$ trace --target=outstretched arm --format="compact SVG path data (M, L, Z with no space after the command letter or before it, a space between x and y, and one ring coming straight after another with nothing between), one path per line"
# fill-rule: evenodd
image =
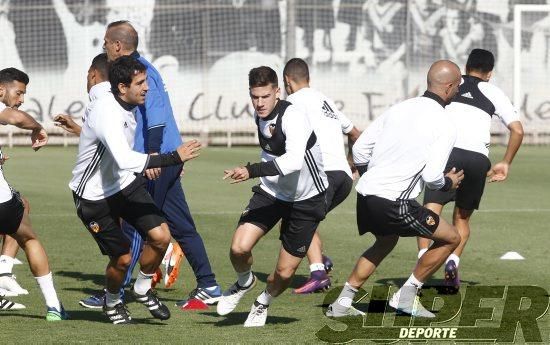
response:
M508 127L510 131L510 135L506 151L504 157L502 161L494 165L490 171L488 172L489 180L488 182L498 182L506 180L508 173L509 167L513 160L521 145L523 138L524 134L523 127L520 121L514 121L509 124Z
M48 136L46 132L40 124L31 116L25 112L18 110L10 108L6 108L0 112L0 122L6 124L12 125L22 129L31 130L32 148L36 151L46 144L48 140Z
M61 128L70 133L80 136L81 130L81 126L76 123L72 118L71 116L63 114L59 114L54 117L54 125Z

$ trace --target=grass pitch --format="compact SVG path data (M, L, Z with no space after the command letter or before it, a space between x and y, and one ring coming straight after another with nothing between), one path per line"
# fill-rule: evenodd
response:
M200 312L183 312L174 307L174 302L185 296L196 285L192 272L185 262L175 289L159 288L159 296L171 307L172 318L166 322L156 322L141 305L130 303L129 308L139 325L128 327L117 327L107 323L99 310L82 309L78 304L78 300L102 288L106 260L75 214L71 193L67 186L75 158L76 148L48 147L36 153L29 148L3 149L11 158L4 167L8 181L30 201L33 225L48 253L58 293L73 320L49 324L44 320L45 309L41 294L27 267L23 252L17 256L26 264L13 268L20 284L31 294L11 299L27 306L26 310L9 312L0 311L2 343L294 343L316 343L320 341L314 334L326 324L342 329L342 325L325 318L321 307L325 294L297 296L288 291L276 299L270 309L266 328L245 330L242 326L254 298L264 289L266 276L274 269L279 243L276 229L265 237L254 250L255 263L253 267L261 282L228 317L217 316L214 308ZM550 211L549 147L523 147L514 162L508 182L487 185L481 208L472 218L472 234L461 263L460 273L464 285L537 285L549 291L548 254ZM205 148L201 156L187 165L183 182L189 204L199 230L203 238L219 283L225 288L236 279L228 258L229 245L237 219L249 199L253 182L231 185L221 180L223 169L258 160L258 150L254 148ZM372 235L358 236L355 223L355 198L353 194L320 225L326 253L336 262L332 276L333 286L339 286L344 283L357 258L373 241ZM366 291L377 285L402 283L410 274L416 259L416 243L414 239L403 239L365 286ZM548 314L539 320L543 342L549 342L550 318ZM293 283L294 288L304 282L308 275L308 265L302 264ZM503 261L498 258L508 251L516 251L526 258L522 261ZM493 164L502 157L503 149L496 147L491 154ZM433 283L441 280L442 272L434 274ZM450 220L450 211L446 210L443 217ZM522 342L521 331L515 342Z

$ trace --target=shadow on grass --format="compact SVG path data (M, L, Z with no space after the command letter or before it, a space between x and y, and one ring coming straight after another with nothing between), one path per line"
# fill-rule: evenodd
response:
M75 310L67 311L69 314L71 320L79 321L98 322L108 324L110 323L100 309L91 310L89 309L87 310ZM157 320L150 318L136 318L132 317L134 321L135 321L137 325L143 324L152 325L166 325L166 323L161 322Z
M302 286L308 280L309 276L299 275L295 275L292 280L291 285L290 283L289 289L294 289ZM269 274L268 274L261 272L253 272L254 274L258 279L260 281L264 283L267 283L267 281Z
M105 275L103 274L94 274L86 273L71 271L58 271L54 274L66 277L73 278L80 281L88 281L100 287L104 286L105 282Z
M217 326L228 326L243 325L247 318L249 312L238 312L229 314L223 317L214 312L206 312L200 314L203 315L213 317L215 317L219 320L197 322L203 324L207 324ZM285 317L272 316L268 316L266 324L289 324L300 320L295 318Z
M26 314L22 311L1 311L0 314L0 316L12 316L30 319L45 319L45 315L32 315Z

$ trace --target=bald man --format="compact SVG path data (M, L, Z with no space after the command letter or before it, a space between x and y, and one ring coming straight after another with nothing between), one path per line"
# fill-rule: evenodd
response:
M399 237L409 237L420 236L431 239L434 243L417 263L409 279L393 296L389 304L400 312L420 317L434 317L433 313L425 309L418 300L418 293L424 282L440 267L447 257L460 243L460 236L455 228L429 209L422 207L415 199L426 185L429 189L446 190L456 189L463 177L463 173L452 170L444 176L443 172L456 137L454 127L444 112L444 108L457 92L461 80L460 69L450 61L442 60L434 63L429 70L427 79L428 89L422 96L406 100L393 106L380 116L360 137L353 147L354 162L366 169L357 185L357 222L360 235L370 232L375 236L375 243L361 255L337 300L328 307L327 316L336 317L365 315L351 306L356 292L374 272L376 268L397 244Z

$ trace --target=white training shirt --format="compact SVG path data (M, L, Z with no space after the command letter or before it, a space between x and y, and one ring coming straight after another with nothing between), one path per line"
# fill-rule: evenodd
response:
M134 112L135 108L131 111L125 110L117 101L111 92L107 89L107 85L102 83L95 86L90 90L91 103L87 108L80 136L79 149L76 165L73 171L73 177L68 186L80 197L87 200L99 200L104 199L120 191L136 179L135 173L142 173L148 161L148 155L132 151L136 125Z
M457 102L452 102L446 107L446 111L456 125L457 131L457 137L455 147L466 150L478 152L487 156L489 152L491 120L491 115L476 106ZM509 99L500 88L487 82L479 82L477 85L482 94L493 104L495 110L494 113L502 122L506 126L515 121L520 121L519 115ZM462 97L474 97L476 96L465 92Z
M412 199L417 197L422 190L425 182L430 189L438 189L444 186L445 182L443 172L455 141L456 134L454 126L445 113L443 107L434 99L422 96L406 100L393 106L385 112L375 122L374 127L363 132L359 141L373 145L371 158L366 151L359 152L368 146L354 145L353 149L355 157L361 157L368 162L368 170L360 179L356 187L357 192L363 195L374 195L394 201L398 199Z
M274 160L281 174L276 176L264 176L260 178L260 187L268 193L278 199L289 202L305 200L317 195L326 190L328 183L324 169L321 150L318 142L306 151L307 144L312 132L308 118L293 105L288 105L281 122L282 130L286 137L285 144L286 153L280 156L276 156L262 150L261 155L261 161L266 162ZM270 120L258 119L260 132L267 138L271 138L270 125L275 125L277 116ZM255 119L258 114L254 113Z
M6 202L12 199L12 190L11 188L5 179L3 169L3 165L0 165L0 203ZM1 102L0 103L0 112L7 108L5 104ZM0 158L4 157L0 146Z
M287 97L287 100L297 107L301 111L307 115L319 142L322 154L325 171L344 171L352 178L352 174L346 156L343 135L349 133L354 127L352 122L341 112L336 107L335 103L322 93L312 88L307 87L301 89Z

